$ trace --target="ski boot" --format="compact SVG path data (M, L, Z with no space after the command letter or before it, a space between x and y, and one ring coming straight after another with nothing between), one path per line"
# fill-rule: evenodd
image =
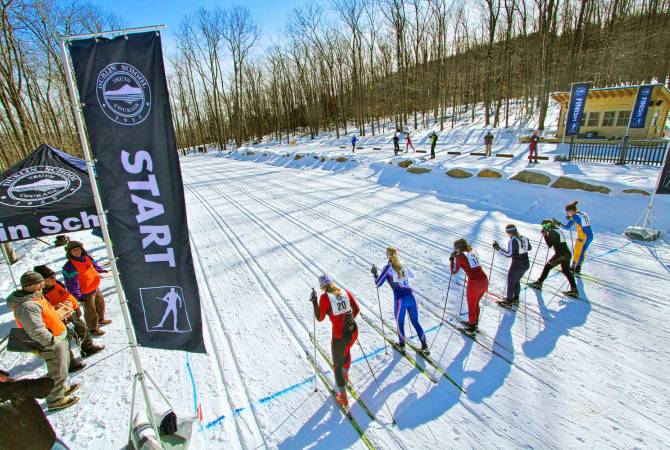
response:
M75 383L74 384L67 386L64 391L64 396L68 397L69 396L78 390L81 384Z
M337 393L335 398L338 405L344 409L348 411L349 406L348 404L348 400L346 392L342 391Z
M396 349L402 354L404 355L406 351L405 348L405 344L404 342L402 343L397 343L393 344Z
M464 327L460 329L460 331L472 337L477 333L477 325L468 323Z
M430 351L428 347L427 342L423 341L421 346L420 353L425 356L429 356L430 355Z
M69 365L68 372L69 373L74 373L79 371L86 367L86 363L77 358L71 360Z
M566 296L574 298L578 298L579 296L579 294L577 290L569 290L567 291L563 291L562 293Z
M56 411L64 409L75 404L79 401L79 397L75 396L64 396L62 400L47 405L49 411Z
M543 282L542 282L538 280L528 284L528 287L539 290L543 290L542 289Z
M505 299L497 304L501 306L508 308L518 307L519 303L519 299Z
M84 346L83 345L80 351L80 354L82 358L86 358L95 354L103 350L106 347L103 345L98 345L92 344L86 347Z

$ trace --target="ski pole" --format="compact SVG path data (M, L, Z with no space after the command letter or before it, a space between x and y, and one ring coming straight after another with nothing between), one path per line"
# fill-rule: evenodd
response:
M493 265L495 257L496 252L494 251L492 254L492 260L491 258L490 268L488 276L489 286L490 288L490 281L492 273ZM485 300L486 302L488 299L489 288L487 288Z
M462 312L462 307L464 302L466 287L467 289L467 275L464 275L464 277L462 287L462 291L461 300L459 308L459 321L463 313Z
M445 318L448 301L451 283L453 274L450 269L450 274L446 291L444 302L443 310L440 323L437 331L429 347L429 351L432 350L432 347L443 324Z
M528 276L526 282L526 286L530 281L532 272L537 256L542 245L543 238L542 233L536 246L536 251L531 264L530 268L528 272ZM526 287L524 294L524 315L526 319L527 324L527 298L528 288ZM547 254L548 256L548 251Z
M312 311L313 321L313 341L314 359L315 364L317 360L316 335L316 317ZM314 366L314 392L318 391L318 377L316 363ZM316 296L316 292L314 288L312 288L312 293L315 298Z
M384 322L382 314L380 297L379 288L377 287L376 289L377 293L378 303L380 318L381 326L382 330L382 334L385 336L384 326ZM383 338L385 353L386 354L388 354L387 346L387 342L385 338Z
M381 396L381 390L382 392L381 386L375 375L373 370L369 362L366 354L359 339L357 339L357 342L372 376L377 386L378 390ZM392 422L395 426L396 422L395 417L389 407L386 400L384 400L384 404L386 407L392 419Z
M490 268L488 276L488 285L486 293L485 292L484 304L481 309L479 315L477 319L477 326L478 324L488 301L488 296L491 283L491 278L493 266L494 261L496 252L494 251L492 254L492 260L491 258Z
M531 274L540 248L542 244L543 238L542 233L538 242L535 254L532 261L528 274L527 282L530 280Z

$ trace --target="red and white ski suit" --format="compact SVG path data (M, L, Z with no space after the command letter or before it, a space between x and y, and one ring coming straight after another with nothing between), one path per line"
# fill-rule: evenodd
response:
M336 383L339 388L344 388L351 361L351 356L350 352L358 336L358 330L354 320L360 311L359 305L353 295L345 289L341 289L339 294L325 293L321 294L318 305L314 304L315 308L315 316L318 321L323 321L327 314L332 324L332 330L331 349Z
M457 274L462 267L467 276L467 289L466 293L468 308L468 322L472 325L478 324L480 309L479 302L488 289L488 279L479 262L479 259L474 251L459 253L451 263L451 270L452 274Z

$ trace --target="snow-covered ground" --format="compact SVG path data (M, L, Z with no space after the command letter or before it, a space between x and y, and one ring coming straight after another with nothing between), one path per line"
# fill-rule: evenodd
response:
M523 128L513 130L493 150L515 153L514 159L448 155L445 150L458 147L464 154L479 146L480 131L472 127L470 137L442 136L436 161L420 161L424 153L394 157L386 135L376 143L363 142L355 155L327 137L294 146L269 142L232 152L182 157L189 225L206 329L208 355L140 349L144 366L169 398L179 417L195 416L199 405L204 419L196 424L191 448L365 448L363 443L314 374L305 354L313 351L308 334L314 327L308 296L324 271L357 296L365 319L380 325L376 290L371 282L370 265L383 265L385 246L397 246L402 261L413 268L421 321L428 334L432 354L451 380L425 366L439 382L435 383L385 345L378 331L364 319L358 319L361 346L354 346L351 378L362 399L378 417L373 422L355 401L352 412L376 448L662 448L670 441L670 384L667 379L670 333L666 318L670 312L670 246L664 241L646 244L629 241L621 232L643 212L649 197L621 193L624 188L652 189L659 169L543 161L536 167L553 178L566 175L612 188L610 195L524 184L506 178L527 167L525 146L515 143ZM491 276L492 297L503 292L508 262L491 251L492 240L504 241L504 226L511 221L538 246L538 222L545 217L564 217L563 206L575 198L592 217L596 234L584 267L585 278L578 280L581 299L568 299L559 294L566 282L559 272L547 279L543 293L523 288L522 305L516 313L501 310L489 300L483 302L480 344L440 322L446 297L447 310L456 316L461 312L463 275L454 276L448 291L448 257L455 239L465 237L474 245ZM108 347L88 360L88 367L71 379L82 384L79 405L48 416L60 436L75 449L119 449L126 443L132 364L115 291L109 278L102 281L112 323L99 341ZM22 259L12 269L18 274L40 263L59 269L64 262L63 250L38 241L25 241L15 245ZM19 377L45 373L42 361L26 354L0 352L0 367ZM505 175L501 179L452 179L444 173L455 166L475 173L482 168L495 168ZM670 232L670 203L664 195L656 199L655 220L661 231ZM386 286L379 290L386 334L394 318L391 292ZM70 236L83 241L95 257L105 260L103 242L86 232ZM396 165L409 156L432 173L412 174ZM4 336L12 325L12 314L0 299L0 335ZM329 352L330 324L316 324L317 341ZM13 289L6 265L0 266L0 287L3 297ZM531 278L537 277L548 250L541 245ZM333 380L326 360L317 355L320 370ZM555 154L555 146L543 145L540 153Z

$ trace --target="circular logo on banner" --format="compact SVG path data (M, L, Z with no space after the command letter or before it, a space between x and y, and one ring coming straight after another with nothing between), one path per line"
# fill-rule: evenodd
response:
M141 72L131 65L123 63L112 63L107 66L99 73L96 84L97 99L104 113L115 122L122 125L136 125L145 120L149 113L151 106L151 91L147 80Z
M81 188L82 182L78 175L69 170L60 167L46 166L36 166L22 169L0 182L0 203L10 206L21 207L33 207L47 205L63 199L71 195Z

